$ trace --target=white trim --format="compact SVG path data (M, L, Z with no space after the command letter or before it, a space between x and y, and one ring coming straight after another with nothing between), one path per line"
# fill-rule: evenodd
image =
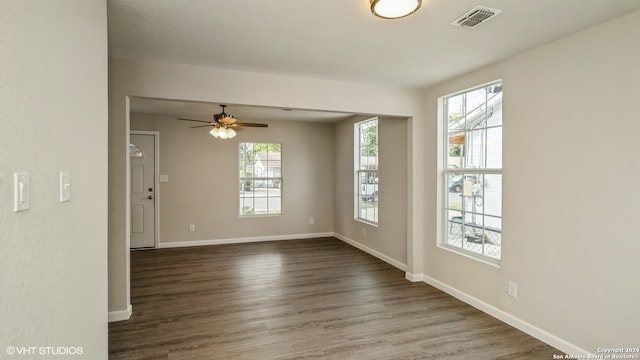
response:
M291 240L317 238L331 237L335 234L331 232L325 232L321 233L298 234L286 235L261 236L253 237L234 238L220 239L187 241L165 242L159 243L158 248L174 248L181 247L204 246L212 245L233 244L243 243L262 242L268 241Z
M518 329L568 354L577 355L592 355L587 351L565 340L502 310L483 301L435 279L425 274L420 274L424 282L464 302L484 312L493 317ZM417 276L415 273L410 276Z
M413 282L420 282L424 280L423 278L423 274L415 274L407 272L405 274L405 278L410 281Z
M132 313L132 305L128 303L127 309L125 310L110 311L108 314L108 322L114 322L127 320L131 317Z
M393 266L403 271L408 270L406 265L386 255L356 241L345 236L333 232L333 236L344 242L365 252Z

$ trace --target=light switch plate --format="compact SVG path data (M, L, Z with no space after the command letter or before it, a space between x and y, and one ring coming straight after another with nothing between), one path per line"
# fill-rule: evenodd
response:
M30 208L30 177L29 173L23 172L14 173L14 212L19 212L27 210Z
M160 175L159 177L159 181L162 182L168 182L168 175Z
M67 171L64 171L60 172L60 202L67 202L71 200L71 184L70 173Z

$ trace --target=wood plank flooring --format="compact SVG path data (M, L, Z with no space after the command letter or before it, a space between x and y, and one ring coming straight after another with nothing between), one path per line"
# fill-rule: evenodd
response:
M131 283L133 314L130 320L109 324L110 360L152 359L180 360L207 359L455 359L550 359L561 352L424 283L412 283L404 279L403 272L334 238L315 239L142 251L131 252Z

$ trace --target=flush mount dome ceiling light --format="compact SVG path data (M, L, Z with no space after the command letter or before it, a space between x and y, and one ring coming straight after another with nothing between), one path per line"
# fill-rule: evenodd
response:
M371 10L373 14L379 17L387 19L395 19L404 17L414 13L421 7L422 0L370 0L371 4Z

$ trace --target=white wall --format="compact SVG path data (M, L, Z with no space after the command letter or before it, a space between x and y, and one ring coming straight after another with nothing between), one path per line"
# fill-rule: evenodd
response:
M183 242L202 242L267 236L280 237L310 236L333 231L333 198L327 194L333 194L333 124L295 121L270 121L268 128L245 128L235 138L226 140L216 139L209 135L207 128L189 129L193 124L176 120L175 116L139 114L131 114L131 129L159 131L160 145L160 173L168 175L169 182L160 183L160 246L167 244L179 246ZM239 218L238 142L265 142L282 144L282 215ZM196 225L196 232L188 232L188 224ZM309 223L310 217L314 217L314 224Z
M640 193L635 191L640 172L636 158L640 151L640 142L633 137L640 132L638 117L638 98L640 91L640 11L631 14L524 53L490 67L445 82L426 91L427 127L424 134L429 150L437 147L437 97L500 78L504 80L503 234L502 265L498 268L475 261L436 247L437 227L436 219L438 198L437 183L438 158L434 152L426 157L425 173L428 207L425 214L427 237L424 254L425 274L432 279L485 303L546 332L546 336L566 351L580 348L595 354L598 347L637 347L640 336L640 281L640 242L634 228L640 219ZM518 283L518 299L507 297L507 280Z
M355 116L349 119L335 124L334 135L335 139L334 160L335 167L334 218L334 231L340 238L374 253L379 253L383 259L406 271L407 255L407 150L407 119L379 117L378 133L379 149L379 222L376 227L354 219L354 203L355 199L354 188L354 123L372 118L368 116Z
M420 91L416 90L262 74L156 62L119 59L111 59L109 66L110 87L109 158L109 311L126 311L130 301L129 286L129 217L127 189L128 169L127 145L130 124L128 104L128 96L134 96L266 106L336 111L354 113L399 116L409 118L408 158L407 195L407 270L413 273L420 272L422 261L421 251L422 237L422 162L413 153L422 154L422 141L418 140L423 126L422 118L423 104Z
M0 356L4 359L7 347L51 346L55 348L69 346L82 347L83 356L72 356L79 359L107 359L107 69L107 18L105 1L70 0L60 1L3 1L0 5L0 175ZM31 181L31 209L18 213L12 212L13 190L13 174L17 171L29 172ZM59 203L58 175L63 169L71 172L72 200L66 203ZM18 358L45 358L36 354L32 356L12 356Z

